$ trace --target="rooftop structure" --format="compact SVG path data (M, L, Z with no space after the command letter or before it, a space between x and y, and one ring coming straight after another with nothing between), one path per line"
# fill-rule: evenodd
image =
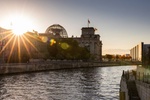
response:
M78 41L78 42L81 47L85 47L89 50L91 55L92 55L91 60L95 60L100 61L102 60L102 41L100 39L100 35L99 34L95 34L95 29L92 27L84 27L80 30L82 30L82 33L80 38L73 38Z
M50 26L46 29L45 33L47 34L51 34L55 36L60 36L62 38L67 38L68 37L67 32L65 29L65 28L58 24L54 24Z

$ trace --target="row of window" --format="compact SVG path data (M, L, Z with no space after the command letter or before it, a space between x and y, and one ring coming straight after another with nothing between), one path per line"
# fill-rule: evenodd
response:
M82 42L82 44L92 44L93 42L86 42ZM97 42L94 42L95 45L96 43L97 45Z

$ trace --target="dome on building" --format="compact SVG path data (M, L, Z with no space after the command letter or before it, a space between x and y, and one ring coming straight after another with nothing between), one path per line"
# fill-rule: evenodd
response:
M60 36L60 37L64 38L68 37L67 33L65 29L65 28L58 24L54 24L50 26L46 29L45 33L51 34L56 36Z

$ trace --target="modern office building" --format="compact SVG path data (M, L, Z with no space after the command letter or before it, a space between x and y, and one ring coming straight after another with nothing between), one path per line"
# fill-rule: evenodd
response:
M143 47L143 42L141 42L141 43L137 45L130 50L130 54L132 58L132 61L142 61L142 57Z
M132 58L133 61L142 61L143 62L148 59L149 47L150 49L150 44L144 44L144 42L141 42L141 43L137 45L130 50L130 54Z

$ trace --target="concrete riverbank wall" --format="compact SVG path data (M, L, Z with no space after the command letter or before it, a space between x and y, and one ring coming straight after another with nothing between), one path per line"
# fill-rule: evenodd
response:
M120 83L121 84L120 87L120 93L119 91L120 95L119 93L120 98L119 96L120 100L129 100L128 91L126 79L123 77L122 76Z
M113 66L117 66L118 64L107 63L93 62L79 62L81 61L74 62L62 61L64 62L60 61L62 62L56 61L52 61L54 62L38 62L34 63L36 62L32 63L18 63L0 64L0 74L5 74L16 73L31 72L40 71L53 70L62 69L77 68L93 67L98 67Z
M139 95L141 98L141 100L150 100L150 84L140 81L136 81L136 84Z
M137 90L138 94L140 98L141 99L136 98L136 99L133 100L150 100L150 94L149 96L150 92L150 68L146 68L141 66L138 66L136 70L137 71L131 71L123 72L123 74L121 78L120 87L120 100L130 100L129 98L131 97L127 95L134 94L135 94L135 91L133 91L134 90ZM131 87L129 89L128 83L128 81L132 81L130 83L135 81L135 85L129 84L130 86ZM137 88L133 88L134 86ZM130 91L130 90L133 90L132 91L133 92ZM135 98L135 96L133 97ZM131 88L133 89L131 89L130 89Z
M141 100L150 100L150 68L139 66L137 68L136 78L137 76L136 84L138 92L141 98Z
M141 100L137 89L136 82L136 78L134 74L134 71L127 71L125 72L124 70L121 78L120 87L120 95L119 93L120 97L120 100Z

